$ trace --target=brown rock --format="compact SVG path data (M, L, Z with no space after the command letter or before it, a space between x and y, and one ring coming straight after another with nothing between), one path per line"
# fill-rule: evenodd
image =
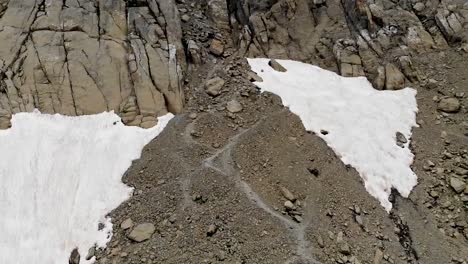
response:
M405 77L395 65L391 63L389 63L385 66L386 80L386 85L385 85L387 90L398 90L403 88L405 83Z
M149 239L152 236L156 229L153 223L143 223L138 225L126 236L133 241L138 242L142 242Z
M222 78L218 77L216 77L207 81L205 85L205 89L208 94L212 96L216 96L220 94L225 82Z
M459 111L461 107L461 105L458 99L456 98L445 98L440 100L438 106L438 110L449 113L455 113Z
M215 55L217 56L221 56L224 52L224 44L221 40L215 39L213 39L210 46L210 52Z

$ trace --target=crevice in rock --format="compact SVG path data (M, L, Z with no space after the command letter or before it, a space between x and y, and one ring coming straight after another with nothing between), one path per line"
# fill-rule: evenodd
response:
M64 67L65 67L67 72L69 85L70 85L71 95L73 105L74 113L77 114L78 114L77 104L76 103L75 96L75 92L73 86L70 70L69 65L68 56L68 52L65 43L65 33L62 33L62 46L64 50L65 55L64 60Z

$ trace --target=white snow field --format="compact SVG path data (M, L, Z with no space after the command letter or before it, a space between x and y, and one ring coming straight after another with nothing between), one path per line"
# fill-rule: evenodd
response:
M261 90L273 93L281 97L283 104L294 113L299 116L306 130L313 132L324 140L335 152L345 164L353 166L359 173L364 182L366 190L373 196L379 200L381 204L388 212L392 206L388 199L393 186L402 196L407 197L412 189L417 183L417 177L410 167L413 161L413 155L408 147L412 127L417 126L416 121L417 104L416 99L416 91L410 88L394 91L378 91L363 77L346 78L315 66L295 61L285 60L276 60L288 70L284 72L276 71L268 65L269 59L248 59L250 66L264 81L255 83ZM401 132L409 141L403 148L396 145L396 132Z
M15 114L12 119L12 128L0 132L0 206L2 213L0 220L0 264L66 264L72 250L77 247L81 256L81 263L92 263L95 259L85 260L89 248L95 245L102 247L110 240L112 228L111 220L105 216L131 195L132 189L121 182L121 177L130 166L132 161L139 158L143 147L161 132L172 117L171 113L161 117L156 127L149 129L124 126L117 115L111 112L107 112L95 115L75 117L42 114L36 111L32 113L23 113ZM103 228L98 232L99 223L105 224Z

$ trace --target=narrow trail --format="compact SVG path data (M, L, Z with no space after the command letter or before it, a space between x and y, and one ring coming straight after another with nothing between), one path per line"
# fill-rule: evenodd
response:
M305 216L305 221L301 223L297 223L288 217L275 210L264 202L262 198L254 191L246 181L242 180L239 172L235 167L232 155L233 148L239 143L243 136L249 133L262 124L265 119L261 119L249 128L241 130L240 132L228 139L228 143L223 147L217 150L209 157L201 161L201 166L196 169L181 181L184 197L184 210L191 202L189 192L192 175L206 168L210 169L224 176L228 177L234 181L238 189L242 191L253 204L281 222L285 227L296 242L296 256L305 264L315 264L320 262L313 257L311 253L312 244L306 238L305 232L310 222L311 216ZM187 125L184 132L183 137L186 144L200 146L205 148L212 149L212 147L197 142L192 138L191 133L194 127L196 120ZM273 115L277 115L285 111L283 110ZM286 263L295 263L296 259Z

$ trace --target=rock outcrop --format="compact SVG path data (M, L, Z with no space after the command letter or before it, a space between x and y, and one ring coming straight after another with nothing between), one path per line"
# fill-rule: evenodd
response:
M59 113L67 115L81 115L113 110L121 115L125 123L134 125L151 126L156 122L156 117L169 111L176 113L182 110L184 99L181 84L181 80L186 66L185 53L182 43L182 34L178 10L173 0L124 1L120 0L77 0L54 1L45 0L41 1L3 1L0 22L0 69L1 75L0 98L0 126L4 128L8 125L9 116L20 111L31 111L36 108L45 113Z
M150 127L156 123L156 117L168 112L179 113L185 104L182 83L185 73L204 63L211 56L221 58L233 55L302 60L338 72L344 76L366 76L377 89L400 89L412 82L421 81L421 77L413 65L413 57L428 51L446 48L450 45L466 44L468 40L468 4L462 0L395 1L385 0L242 0L237 1L219 0L207 0L196 2L168 0L118 0L10 1L2 0L0 7L0 128L8 127L10 115L22 111L31 111L36 108L43 112L76 115L90 114L112 110L118 113L126 124ZM186 67L190 63L195 67Z

